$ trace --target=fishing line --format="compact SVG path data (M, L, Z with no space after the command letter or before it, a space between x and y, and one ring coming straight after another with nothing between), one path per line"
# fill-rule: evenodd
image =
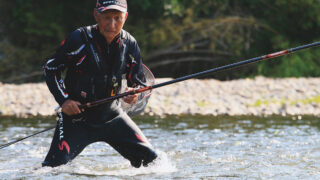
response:
M2 149L16 143L21 141L23 140L31 137L42 133L50 130L55 128L55 126L53 127L48 128L44 130L43 130L31 135L25 137L14 141L10 142L6 144L0 145L0 149Z

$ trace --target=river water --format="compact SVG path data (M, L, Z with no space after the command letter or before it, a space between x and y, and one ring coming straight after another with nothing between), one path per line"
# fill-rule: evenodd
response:
M174 116L163 118L145 117L135 117L134 119L158 152L159 158L150 166L137 169L129 166L131 165L106 143L97 143L89 145L72 163L55 168L42 168L41 164L50 146L53 129L0 150L0 179L291 179L320 179L320 117L302 117L298 116L292 117L227 117L221 116L217 117L203 116ZM0 145L8 142L37 132L52 126L56 123L55 118L15 119L2 117L0 121Z

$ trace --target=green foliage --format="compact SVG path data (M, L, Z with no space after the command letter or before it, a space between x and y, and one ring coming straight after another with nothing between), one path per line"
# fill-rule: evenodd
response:
M260 32L255 35L260 37L259 40L255 44L263 42L267 42L265 46L258 45L252 50L258 52L264 51L263 53L285 49L298 46L304 44L314 42L320 39L320 32L318 31L320 24L320 15L317 13L320 9L320 1L308 0L304 1L300 0L273 0L269 1L253 1L247 4L249 8L245 10L251 13L255 18L260 20L271 27L274 32ZM320 52L315 49L310 49L295 54L277 59L275 63L270 63L266 62L258 65L258 74L266 76L279 77L302 77L300 76L310 77L319 76L319 63L318 55ZM263 11L258 11L262 6L266 9Z
M320 72L319 70L320 66L319 61L317 61L318 58L320 54L320 52L316 50L312 49L313 50L310 49L302 53L298 53L290 55L275 60L273 60L277 62L271 63L271 64L267 62L263 63L258 66L258 73L265 76L280 77L318 77L320 76Z
M320 33L319 29L320 23L320 1L312 0L243 0L239 1L223 0L208 1L204 0L160 0L156 1L144 0L129 0L129 15L125 28L135 36L142 50L144 61L147 65L154 66L158 76L178 76L196 72L219 65L231 63L241 59L250 58L320 40ZM41 71L41 67L61 41L77 27L94 24L92 13L95 3L91 1L80 1L70 0L66 1L12 0L0 0L0 81L4 81L9 78L27 75L37 71ZM320 52L316 49L310 49L278 59L261 63L256 66L248 66L237 71L228 71L228 73L213 77L223 79L259 75L278 77L320 76L320 62L319 58ZM42 76L37 76L31 81L42 80ZM171 62L172 66L165 63L161 66L161 62Z

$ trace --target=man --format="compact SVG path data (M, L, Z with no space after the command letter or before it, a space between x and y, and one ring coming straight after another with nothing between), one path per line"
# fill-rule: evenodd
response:
M99 141L103 141L108 143L124 157L130 161L131 165L138 168L142 163L145 167L157 157L152 147L141 131L125 112L122 110L118 100L93 108L83 109L79 109L79 105L95 100L112 96L119 93L121 87L122 79L126 77L128 87L134 87L143 86L145 81L140 54L140 50L135 39L129 33L122 29L128 15L127 10L127 4L126 0L97 0L96 8L94 10L94 15L97 25L89 26L79 29L70 34L61 44L57 51L44 67L46 82L51 93L62 108L50 149L42 166L49 166L53 167L65 164L74 158L89 144ZM125 96L123 100L130 104L137 103L138 95ZM65 68L67 71L63 82L61 75Z

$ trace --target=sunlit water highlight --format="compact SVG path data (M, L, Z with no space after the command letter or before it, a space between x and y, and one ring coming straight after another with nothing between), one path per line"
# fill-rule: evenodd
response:
M168 117L164 119L152 117L138 117L134 119L159 153L159 158L150 166L137 169L130 166L129 162L123 158L106 143L94 143L89 146L73 161L66 165L55 168L42 168L41 164L50 146L53 130L41 134L0 150L0 179L107 179L320 179L320 123L318 117L270 117L266 118L250 117L194 117ZM20 119L0 118L0 144L35 133L53 125L56 120L39 118L33 119Z

